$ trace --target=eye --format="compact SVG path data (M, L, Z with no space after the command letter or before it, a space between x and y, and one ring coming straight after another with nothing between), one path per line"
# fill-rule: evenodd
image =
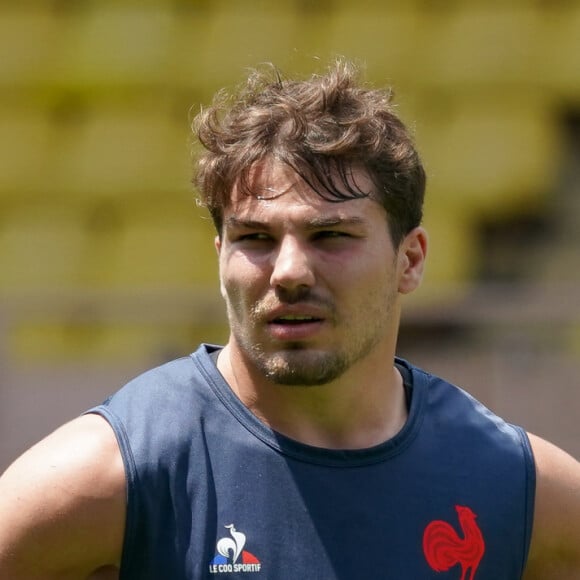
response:
M267 242L273 240L269 234L261 232L254 232L252 233L247 233L238 235L235 239L236 242L241 243L250 243Z
M348 233L343 231L333 230L321 230L321 231L314 233L314 239L322 240L343 239L347 239L353 236Z

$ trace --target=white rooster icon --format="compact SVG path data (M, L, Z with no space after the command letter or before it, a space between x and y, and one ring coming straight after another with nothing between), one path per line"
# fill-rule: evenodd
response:
M225 537L219 540L216 547L219 554L226 558L231 558L232 562L236 563L246 543L246 536L243 532L238 532L233 524L223 526L227 529L229 529L231 537Z

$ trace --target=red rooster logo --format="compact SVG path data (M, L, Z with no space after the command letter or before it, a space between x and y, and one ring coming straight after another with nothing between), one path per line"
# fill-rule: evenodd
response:
M485 551L485 543L480 529L475 521L477 515L468 507L456 505L455 507L463 535L462 539L450 524L444 521L436 520L427 525L423 537L423 548L426 559L430 566L437 572L446 571L459 563L461 567L461 580L474 580L477 569Z

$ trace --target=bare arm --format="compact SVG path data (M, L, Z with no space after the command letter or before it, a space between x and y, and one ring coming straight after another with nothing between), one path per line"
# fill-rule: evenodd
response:
M15 580L84 580L88 578L113 578L112 573L119 564L121 557L125 517L125 480L123 464L115 437L110 427L102 418L95 415L86 415L63 426L33 447L12 464L0 479L0 577Z
M559 448L536 436L529 434L536 463L537 479L534 525L529 561L525 576L525 580L575 580L580 578L580 463Z

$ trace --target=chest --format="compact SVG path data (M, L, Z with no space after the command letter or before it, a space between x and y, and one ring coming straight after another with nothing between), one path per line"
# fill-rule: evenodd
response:
M165 570L173 568L171 578L224 580L246 578L284 580L311 578L330 580L353 580L362 578L408 580L436 578L442 580L514 580L520 577L522 533L517 494L491 487L482 477L473 482L456 470L452 477L443 467L426 470L420 463L404 461L347 469L292 463L280 456L261 459L257 455L252 462L225 462L223 466L198 464L197 469L203 476L190 479L186 493L179 489L168 490L169 501L161 521L158 510L146 527L157 530L157 538L145 549L155 551L154 562L166 561Z

